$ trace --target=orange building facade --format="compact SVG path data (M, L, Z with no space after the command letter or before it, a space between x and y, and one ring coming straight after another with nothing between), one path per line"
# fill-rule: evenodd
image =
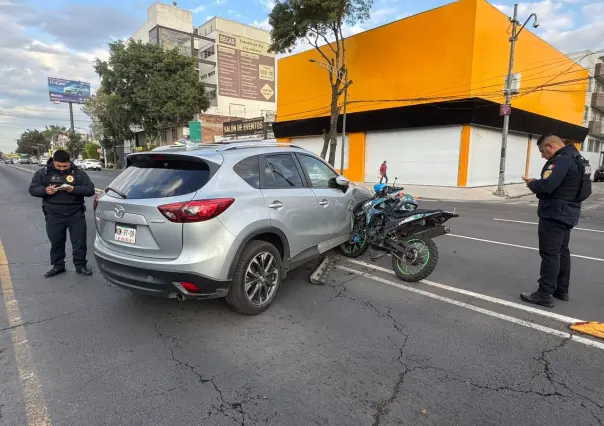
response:
M509 49L509 18L485 0L460 0L453 3L347 38L345 42L349 79L353 81L348 94L344 174L355 182L376 182L380 162L388 160L390 177L397 176L402 183L447 186L483 186L497 184L503 118L499 113L499 105L504 103L503 88L508 65ZM526 29L520 34L516 47L514 72L520 75L520 91L513 96L506 166L506 183L518 182L522 176L538 174L543 163L533 143L540 134L555 133L565 139L582 142L588 131L582 126L588 71ZM311 50L278 60L277 122L274 126L275 136L319 153L322 146L322 132L328 128L329 118L330 87L326 70L308 60L323 61L318 51ZM336 165L340 165L338 151Z

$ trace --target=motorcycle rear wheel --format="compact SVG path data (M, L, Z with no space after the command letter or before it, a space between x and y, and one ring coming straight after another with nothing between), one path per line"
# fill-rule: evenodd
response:
M417 282L428 277L434 270L438 262L438 249L436 244L430 237L418 235L412 236L405 240L406 243L412 245L416 250L411 257L407 259L403 254L398 256L392 255L392 266L395 273L401 280L408 282ZM399 258L405 259L404 261Z

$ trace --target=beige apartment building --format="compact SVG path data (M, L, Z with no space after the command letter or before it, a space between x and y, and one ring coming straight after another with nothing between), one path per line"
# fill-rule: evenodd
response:
M193 25L193 12L171 5L155 2L147 9L147 21L132 35L133 39L147 43L155 43L168 48L175 48L184 55L196 58L200 80L204 82L210 101L210 109L198 117L202 122L203 142L211 142L222 139L222 123L237 119L264 117L268 121L274 121L276 106L276 67L274 54L269 53L270 33L265 30L219 17L215 17L198 26ZM161 137L161 144L168 144L186 134L188 128L176 128L163 131ZM137 135L137 146L144 144L144 135Z

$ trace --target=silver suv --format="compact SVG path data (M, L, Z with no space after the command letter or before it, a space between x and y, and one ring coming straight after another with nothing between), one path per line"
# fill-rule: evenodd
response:
M273 301L281 283L289 271L348 241L352 225L352 209L356 203L372 196L369 190L351 183L313 153L295 146L256 142L188 147L169 147L128 155L126 169L94 200L94 214L97 233L93 250L101 273L110 282L132 291L182 300L192 298L203 299L225 297L232 309L245 314L257 314L265 310Z

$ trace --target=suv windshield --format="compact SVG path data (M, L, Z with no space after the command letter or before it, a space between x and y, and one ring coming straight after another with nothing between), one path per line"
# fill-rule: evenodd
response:
M110 184L111 188L124 194L129 199L142 199L174 197L195 192L200 189L209 181L210 171L208 164L198 159L169 158L144 155L146 156L137 156L131 159L132 164ZM111 192L107 193L112 196Z

